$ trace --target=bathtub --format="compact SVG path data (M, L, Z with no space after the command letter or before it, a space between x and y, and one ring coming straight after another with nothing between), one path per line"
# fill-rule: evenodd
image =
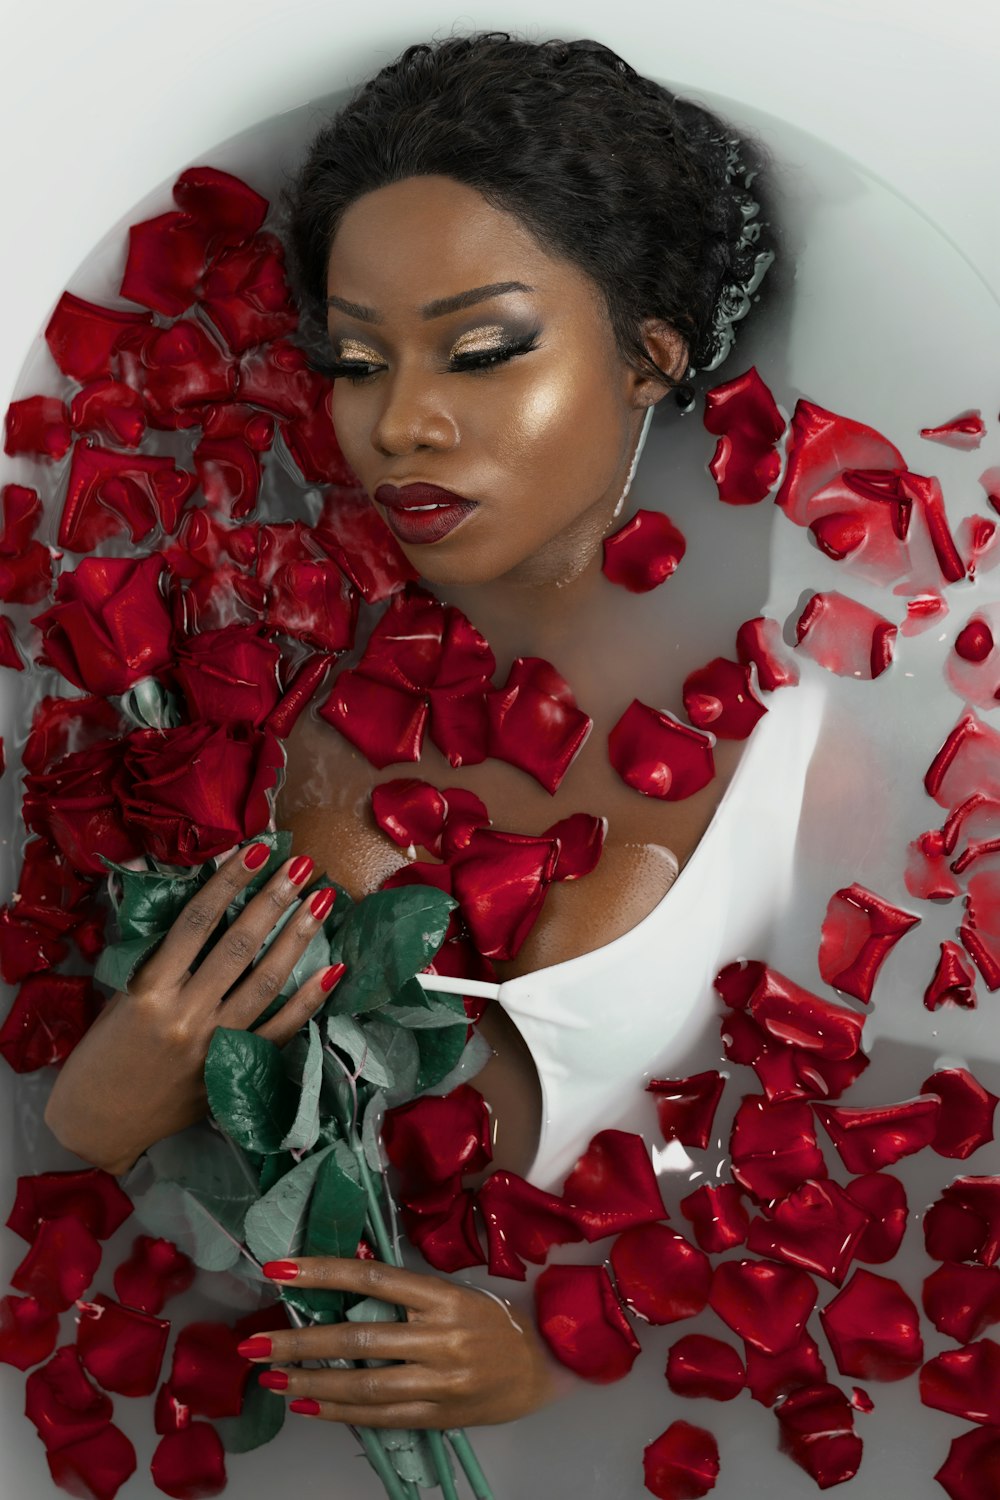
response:
M557 34L597 36L646 72L766 132L789 121L788 149L812 137L868 170L877 222L910 226L918 243L913 266L946 267L957 289L953 316L934 318L926 387L930 419L948 417L946 373L964 365L969 395L985 390L984 416L996 426L1000 337L1000 200L993 189L1000 137L994 85L1000 63L1000 26L985 3L967 6L950 33L937 8L855 3L800 5L761 0L751 9L730 0L711 9L639 4L628 15L559 3L538 11L511 5L502 13L477 2L455 13L399 3L383 5L367 25L304 0L291 0L278 12L265 0L214 0L210 7L179 0L154 8L99 0L89 7L58 6L22 20L8 45L0 113L8 146L4 168L10 216L0 255L5 312L0 378L4 404L39 389L47 356L39 334L64 286L97 299L126 224L165 208L170 181L185 164L202 160L249 172L262 139L291 161L304 129L306 102L340 94L416 39L448 30L504 26L538 39ZM229 1491L240 1500L263 1500L293 1478L301 1500L376 1500L381 1491L345 1431L291 1417L276 1443L229 1462ZM879 1500L890 1489L918 1497L938 1495L921 1441L928 1430L939 1444L959 1427L888 1386L873 1390L887 1424L920 1420L906 1451L869 1442L865 1466L844 1491L859 1500ZM33 1428L22 1415L23 1374L0 1364L0 1492L5 1500L38 1500L57 1493ZM46 1169L76 1166L39 1125L40 1077L22 1086L0 1065L0 1205L12 1203L15 1175L27 1169L10 1144L31 1138ZM732 1420L717 1494L721 1500L812 1494L812 1482L789 1464L757 1472L753 1460L775 1446ZM587 1445L605 1424L657 1421L653 1408L630 1413L626 1387L585 1393L571 1418L588 1473L599 1461ZM558 1419L541 1412L517 1434L538 1488L522 1496L570 1493L574 1484L550 1439ZM153 1446L151 1402L117 1398L115 1419L136 1443L140 1468L120 1493L143 1500L159 1495L144 1467ZM501 1500L514 1500L510 1431L481 1429L472 1435ZM976 1056L996 1068L1000 1049L987 1028L989 996L970 1031L941 1031L940 1054ZM15 770L1 780L3 899L12 885L15 849ZM827 371L830 405L849 406L856 370L846 349ZM8 1229L0 1231L0 1296L25 1247ZM727 1409L701 1400L678 1414L721 1430L730 1420ZM12 762L17 723L0 681L0 727ZM785 935L775 949L789 967L805 955L808 945ZM606 1495L635 1500L644 1492L634 1476L619 1490L611 1470ZM824 248L814 245L809 288L823 287ZM896 409L889 392L867 415L889 425ZM907 1044L907 1027L884 1017L880 1036ZM186 1316L213 1316L213 1302L191 1301ZM952 707L938 702L933 707L944 733ZM9 460L0 456L3 483L18 478ZM991 1171L984 1151L968 1170ZM873 751L889 760L889 732ZM994 430L988 461L1000 463Z

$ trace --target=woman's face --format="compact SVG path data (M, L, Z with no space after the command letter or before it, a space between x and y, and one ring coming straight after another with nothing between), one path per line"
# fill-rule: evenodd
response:
M630 368L617 349L602 296L590 278L568 261L548 255L517 218L488 204L477 191L446 176L426 174L367 193L348 209L334 238L328 265L329 328L335 359L357 363L360 382L338 377L331 402L335 429L346 458L413 564L429 583L560 582L576 575L590 561L610 528L648 405L666 393L666 384ZM473 507L403 512L385 503L396 489L420 483L438 486L475 503ZM682 374L687 352L675 331L650 321L649 351L663 370ZM524 350L484 368L467 368L478 357L502 354L510 345ZM523 285L505 292L481 290L514 281Z

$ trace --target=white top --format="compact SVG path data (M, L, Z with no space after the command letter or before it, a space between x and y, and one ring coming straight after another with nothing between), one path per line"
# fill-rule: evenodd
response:
M801 683L764 695L768 711L758 722L705 834L663 898L637 926L609 943L587 953L495 985L422 973L418 977L426 988L496 997L522 1033L538 1072L543 1100L541 1136L527 1179L543 1189L557 1191L594 1133L614 1125L640 1099L646 1081L657 1076L677 1077L705 1066L695 1060L699 1040L722 1016L711 982L721 966L739 956L754 957L766 945L768 925L783 913L791 888L795 840L808 766L818 738L825 696L822 684L804 671Z

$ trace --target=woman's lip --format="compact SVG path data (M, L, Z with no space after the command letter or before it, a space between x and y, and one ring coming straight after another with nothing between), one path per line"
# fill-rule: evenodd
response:
M441 505L476 504L470 498L431 484L417 483L399 487L387 483L377 486L373 496L376 502L388 509L403 510L433 504Z
M399 541L412 545L430 544L438 541L449 534L478 508L477 502L457 501L450 505L437 504L431 509L419 509L414 506L385 506L385 523Z

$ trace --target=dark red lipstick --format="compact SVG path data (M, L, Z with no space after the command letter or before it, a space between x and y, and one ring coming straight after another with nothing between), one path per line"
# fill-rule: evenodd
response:
M386 523L400 541L411 544L429 544L441 539L452 531L477 508L478 503L437 486L424 483L415 483L399 487L389 484L378 485L373 498L385 511Z

